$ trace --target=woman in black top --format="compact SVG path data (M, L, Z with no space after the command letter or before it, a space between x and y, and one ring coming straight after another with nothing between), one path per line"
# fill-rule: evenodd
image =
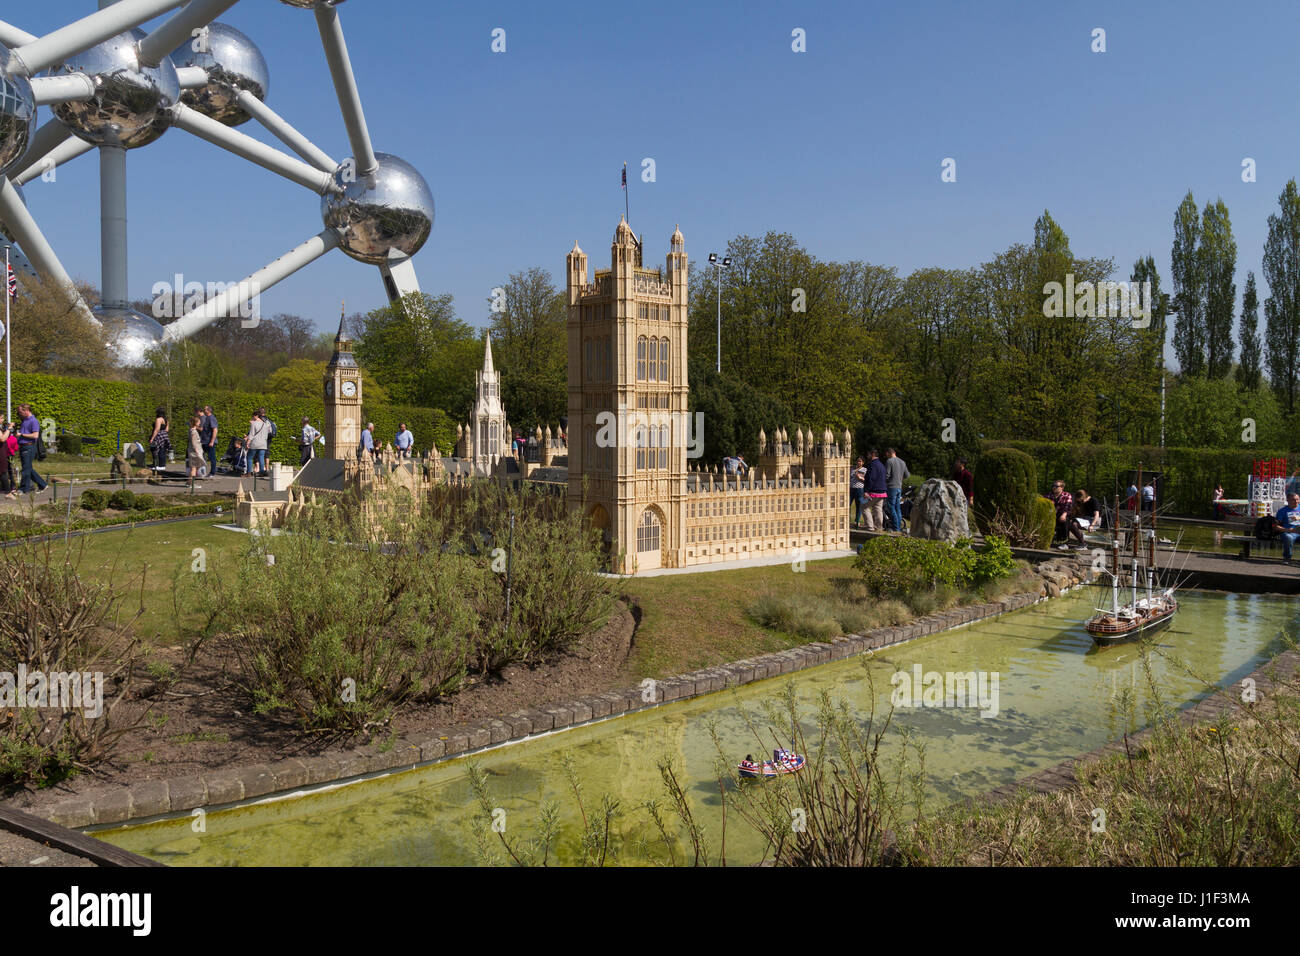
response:
M155 421L149 443L153 457L155 470L161 470L166 466L168 454L171 449L166 413L164 408L158 407L155 414Z

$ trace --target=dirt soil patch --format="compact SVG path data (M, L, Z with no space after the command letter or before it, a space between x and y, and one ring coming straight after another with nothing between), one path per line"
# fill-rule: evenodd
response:
M236 662L216 648L202 652L185 678L160 697L142 726L121 738L114 758L52 787L6 794L17 807L32 807L51 803L98 786L180 777L226 767L245 766L345 750L419 732L438 730L563 700L620 688L635 683L627 670L637 622L627 606L621 604L606 625L581 639L573 649L555 661L534 667L508 666L496 675L477 680L452 697L401 709L389 726L373 734L347 737L303 732L289 715L255 713L251 697L231 679ZM179 665L180 648L160 650L159 657ZM128 700L118 709L125 723L133 719L127 708L144 706Z

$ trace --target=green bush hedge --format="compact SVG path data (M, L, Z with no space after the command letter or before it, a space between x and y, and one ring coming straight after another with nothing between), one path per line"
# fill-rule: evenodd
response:
M116 526L125 526L141 522L170 518L193 516L214 513L218 507L227 508L222 502L208 502L200 504L153 508L146 511L134 511L129 518L118 513L97 518L74 521L69 528L74 531ZM31 525L23 528L0 533L0 540L10 540L27 537L63 533L64 525Z
M144 511L152 509L156 506L156 500L155 496L146 493L136 495L134 505L136 510Z
M81 493L79 501L80 508L90 511L99 512L105 510L109 504L109 496L106 491L95 489L87 489Z
M80 435L58 435L57 444L58 450L62 453L73 455L82 455L82 439Z
M998 514L1018 524L1023 524L1032 517L1037 481L1037 467L1032 456L1013 448L995 448L988 451L981 457L979 465L979 483L976 496L977 521L981 530L988 534L988 519Z
M1056 509L1054 504L1050 499L1042 497L1036 497L1033 504L1031 519L1031 526L1037 531L1037 540L1032 546L1042 550L1049 547L1055 534L1056 520Z
M127 489L122 489L112 493L109 499L109 507L119 510L133 510L135 507L135 493Z
M1160 473L1160 510L1195 517L1211 517L1213 489L1221 481L1229 498L1243 498L1246 494L1246 480L1256 459L1286 458L1288 475L1300 468L1300 456L1279 450L1247 448L1160 448L1156 446L1097 445L1022 441L984 441L984 450L975 467L977 502L981 493L983 462L994 449L1015 448L1027 453L1037 462L1039 478L1038 492L1047 492L1051 482L1060 478L1071 492L1082 487L1092 495L1111 504L1117 491L1122 496L1127 486L1117 487L1127 474L1140 467Z
M979 554L972 549L970 539L964 538L955 543L902 536L882 536L869 539L860 550L854 566L861 572L868 591L876 597L899 597L905 600L912 595L941 585L961 589L977 586L1010 574L1016 566L1009 543L995 535L986 537L986 550Z
M236 392L199 393L183 390L171 392L162 387L126 382L85 379L38 374L13 373L13 401L30 403L39 419L52 418L58 428L83 436L100 439L95 451L111 456L120 433L122 442L137 441L147 444L157 406L167 408L172 426L173 445L183 454L187 417L194 409L211 403L219 424L218 447L223 454L230 435L243 433L254 411L264 406L279 430L270 450L270 460L297 461L298 452L294 437L304 415L320 428L324 417L324 402L264 394ZM366 403L361 410L364 418L375 422L379 439L390 442L400 423L405 422L417 438L417 449L423 451L434 441L442 453L447 455L455 439L455 422L442 410ZM60 450L69 451L66 435L60 437Z

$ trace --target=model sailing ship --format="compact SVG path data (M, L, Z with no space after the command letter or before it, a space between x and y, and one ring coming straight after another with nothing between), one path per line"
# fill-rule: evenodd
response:
M1097 608L1098 613L1086 623L1086 628L1096 644L1104 646L1132 640L1170 625L1178 609L1173 587L1164 587L1160 582L1157 566L1156 514L1152 509L1149 528L1143 528L1141 506L1134 511L1128 538L1131 548L1128 582L1121 595L1121 542L1119 534L1119 500L1117 495L1115 502L1116 520L1112 522L1111 565L1106 571L1110 579L1111 602L1109 608ZM1130 598L1126 603L1121 603L1121 596Z

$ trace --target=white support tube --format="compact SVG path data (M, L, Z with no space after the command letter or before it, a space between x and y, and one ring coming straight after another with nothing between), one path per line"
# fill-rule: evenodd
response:
M37 163L55 148L67 140L73 135L69 129L56 119L51 119L39 127L32 137L24 154L11 170L11 174L26 171L34 164Z
M30 77L51 66L117 35L127 31L179 5L181 0L119 0L111 5L13 50L4 72L11 74L20 73Z
M180 89L184 90L197 88L206 84L209 78L206 70L200 67L179 67L176 71L178 77Z
M315 6L315 13L327 60L347 130L358 175L370 175L378 166L368 130L360 97L337 11L333 5L322 3Z
M339 167L338 163L317 147L300 132L254 95L246 90L241 90L237 96L237 103L265 128L293 150L306 161L317 168L332 175Z
M181 104L177 104L173 109L174 125L260 166L321 194L337 191L332 175L316 169L269 146Z
M163 342L172 342L186 338L220 319L236 313L240 305L253 299L279 282L313 262L337 246L339 242L337 234L331 229L326 229L255 273L168 325L164 331Z
M96 91L95 83L90 77L82 73L71 73L57 76L48 76L36 77L30 80L36 106L39 106L92 99Z
M99 151L100 169L101 237L101 303L107 308L129 308L128 288L126 166L127 150L118 146L100 146Z
M235 4L239 0L193 0L137 44L137 54L141 63L150 67L157 67L163 58L194 36L195 31L206 26Z
M41 158L25 167L20 174L10 177L15 186L22 186L52 170L94 149L94 145L71 135Z
M5 178L0 178L0 216L37 272L48 281L53 281L64 293L70 305L96 326L100 324L90 311L75 288L71 279L25 206L11 182Z
M35 41L37 37L4 21L0 21L0 42L9 47L18 47Z

